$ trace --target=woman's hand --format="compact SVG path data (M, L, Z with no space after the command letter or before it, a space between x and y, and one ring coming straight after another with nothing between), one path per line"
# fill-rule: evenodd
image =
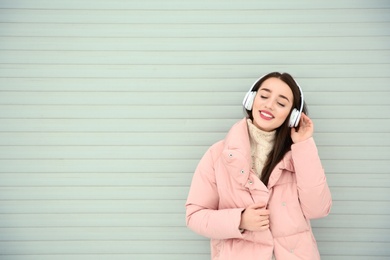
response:
M293 143L296 143L304 141L308 139L313 136L314 128L313 122L312 121L308 116L303 113L302 112L298 128L292 128L291 131L291 136Z
M252 205L247 208L243 212L241 216L241 220L239 228L242 229L250 231L263 231L269 229L269 217L270 211L265 209L264 203L258 203Z

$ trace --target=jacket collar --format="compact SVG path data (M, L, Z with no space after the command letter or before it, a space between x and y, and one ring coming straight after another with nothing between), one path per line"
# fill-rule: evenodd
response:
M292 162L292 155L291 151L290 151L286 153L283 158L275 167L270 176L268 184L268 188L272 188L277 182L279 180L282 173L285 170L292 172L295 172L294 166Z
M225 143L224 150L235 150L239 152L247 161L247 169L249 169L251 164L251 156L250 141L247 123L247 118L243 118L234 125L232 127L225 138ZM272 172L268 184L268 188L273 187L277 182L282 174L283 170L294 172L294 166L292 162L292 155L290 150L285 155L281 161L277 164L275 168Z
M224 145L222 155L224 161L228 171L232 176L235 179L242 185L245 186L250 180L251 163L250 147L250 143L248 129L246 119L238 121L235 125L234 124L226 136L224 140Z
M225 138L225 145L224 149L233 150L238 150L248 161L249 164L251 161L250 146L250 142L248 128L246 118L243 118L243 119L239 121L234 125L232 127Z

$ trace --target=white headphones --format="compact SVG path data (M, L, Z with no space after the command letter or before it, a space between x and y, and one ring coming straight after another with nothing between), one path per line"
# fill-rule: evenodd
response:
M289 127L297 127L299 123L303 109L304 105L304 96L301 88L298 83L294 80L300 92L301 102L300 108L299 110L295 108L292 110L289 121ZM257 80L256 80L249 90L246 94L243 101L243 105L245 109L251 111L252 109L254 100L257 93L257 91L252 91L252 90L260 80L264 78L267 75L264 75Z

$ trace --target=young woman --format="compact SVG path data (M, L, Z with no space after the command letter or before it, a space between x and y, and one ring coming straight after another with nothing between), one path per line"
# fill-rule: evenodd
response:
M316 260L321 258L310 225L310 219L325 217L330 211L332 201L330 192L313 137L313 123L306 113L302 90L292 77L286 73L273 72L262 77L256 81L244 99L244 108L248 116L235 124L224 139L211 146L201 160L194 174L186 204L186 219L188 227L197 233L211 239L211 259L216 260L292 260L299 259Z

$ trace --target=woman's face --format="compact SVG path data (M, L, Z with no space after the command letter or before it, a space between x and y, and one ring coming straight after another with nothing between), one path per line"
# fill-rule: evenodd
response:
M274 130L281 126L288 116L290 112L293 105L293 95L292 91L288 85L280 79L272 77L264 81L257 92L254 102L252 110L253 120L254 125L261 129L261 130L269 132Z

